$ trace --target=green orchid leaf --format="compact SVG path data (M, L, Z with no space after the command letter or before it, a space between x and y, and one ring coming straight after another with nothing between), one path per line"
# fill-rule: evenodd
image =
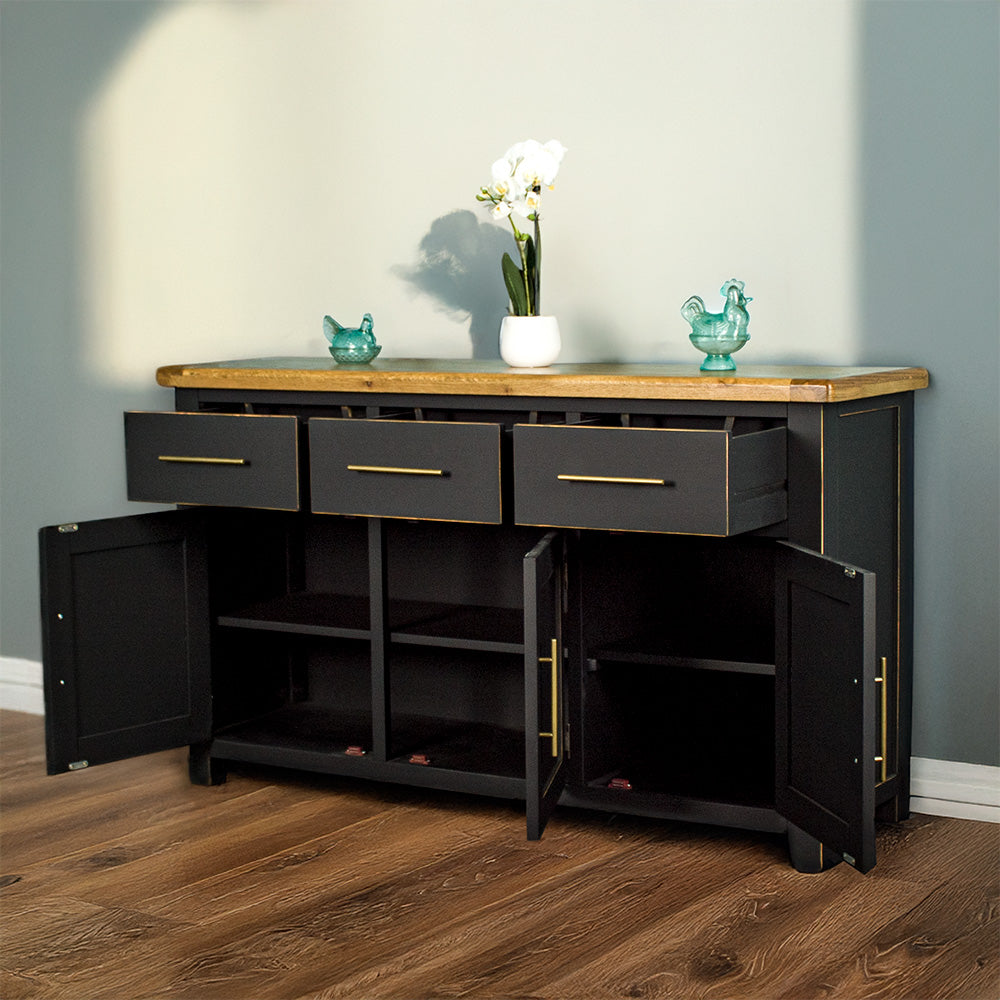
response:
M504 253L502 259L502 271L512 310L514 315L528 315L528 304L524 286L524 275L508 253Z
M526 257L529 286L534 315L540 315L540 275L541 271L540 264L540 231L536 222L534 239L529 235L526 240Z

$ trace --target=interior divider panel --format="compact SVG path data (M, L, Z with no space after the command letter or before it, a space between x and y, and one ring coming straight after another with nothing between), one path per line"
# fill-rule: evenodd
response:
M500 460L500 425L492 424L462 423L382 419L312 418L309 423L312 510L317 513L500 524L501 518Z
M299 510L298 447L298 422L295 416L164 412L128 412L124 415L128 500L175 504L188 504L288 510Z

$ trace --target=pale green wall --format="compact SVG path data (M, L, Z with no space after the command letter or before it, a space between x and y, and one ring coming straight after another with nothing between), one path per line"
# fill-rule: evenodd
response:
M151 377L157 364L249 356L323 353L322 314L350 321L371 310L386 356L492 356L505 299L495 263L507 237L477 212L474 193L507 145L524 137L559 138L569 149L556 189L545 199L545 306L560 317L567 359L695 361L677 307L692 292L712 297L725 277L742 276L755 300L746 364L785 361L927 365L935 380L918 404L916 754L944 759L997 764L997 315L997 5L990 3L878 3L812 0L631 0L487 4L476 0L355 0L168 3L37 0L0 6L0 149L2 398L1 653L38 659L36 529L42 524L115 515L139 508L124 501L120 411L171 405Z

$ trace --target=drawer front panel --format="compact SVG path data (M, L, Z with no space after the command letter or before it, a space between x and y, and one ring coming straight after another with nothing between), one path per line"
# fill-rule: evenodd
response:
M200 413L159 413L133 412L125 414L127 493L129 499L151 502L299 510L297 419L293 416L264 416Z
M500 472L500 430L499 425L412 421L315 418L309 421L311 500L313 512L484 523L501 523Z
M711 535L726 535L780 521L785 516L784 429L745 435L738 441L741 456L748 446L761 452L761 477L769 482L734 483L732 473L734 439L726 431L638 428L618 428L518 425L514 430L515 521L519 524ZM761 506L758 494L775 497L772 503ZM744 513L744 497L759 513Z

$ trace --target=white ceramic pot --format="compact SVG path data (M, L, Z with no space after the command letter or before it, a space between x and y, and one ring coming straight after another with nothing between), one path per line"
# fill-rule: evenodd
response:
M561 349L561 340L557 319L553 316L523 316L507 315L502 320L499 340L501 357L510 367L527 368L545 367L557 360Z

